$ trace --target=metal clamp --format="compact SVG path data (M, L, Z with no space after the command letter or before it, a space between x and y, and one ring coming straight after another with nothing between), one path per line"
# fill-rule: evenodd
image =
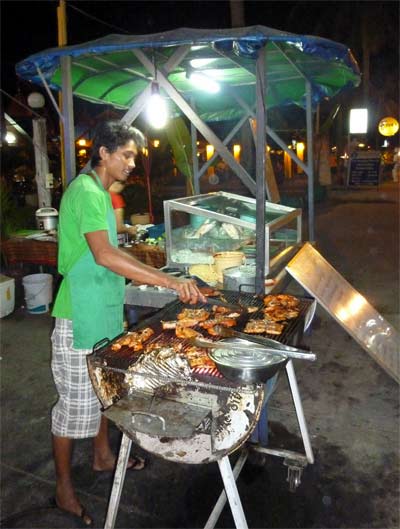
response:
M284 461L284 465L288 467L288 472L286 481L289 483L289 488L290 492L295 492L299 484L300 486L302 473L307 463L303 461L285 458Z
M165 420L162 416L155 414L147 412L139 411L134 411L136 412L132 412L132 424L135 424L135 416L138 415L144 416L148 418L148 423L150 423L152 418L153 419L157 419L161 422L162 430L165 431L166 429L166 424Z

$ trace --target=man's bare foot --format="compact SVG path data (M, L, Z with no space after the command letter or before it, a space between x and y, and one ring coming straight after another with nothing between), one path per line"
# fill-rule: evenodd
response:
M70 489L70 487L65 488L57 486L56 491L56 496L52 500L53 505L60 510L72 515L79 517L85 525L89 526L93 525L93 519L86 513L85 508L81 504L76 496L74 491Z

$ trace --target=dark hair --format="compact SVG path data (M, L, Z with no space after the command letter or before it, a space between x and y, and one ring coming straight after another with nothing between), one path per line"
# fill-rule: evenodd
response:
M100 147L105 146L110 153L114 152L120 147L124 146L128 141L133 140L138 148L143 148L146 144L145 138L142 132L135 128L121 121L107 121L99 124L96 128L94 135L90 164L92 168L96 167L99 163L101 159L99 153Z

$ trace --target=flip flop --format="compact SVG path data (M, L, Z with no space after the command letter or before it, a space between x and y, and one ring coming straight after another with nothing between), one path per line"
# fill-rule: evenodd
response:
M145 468L146 464L146 463L145 459L144 459L139 456L131 455L129 459L127 468L125 469L128 471L139 471ZM111 470L94 470L94 472L103 474L107 474L115 472L115 468Z
M67 514L72 517L80 521L87 527L91 527L94 525L94 521L92 517L87 513L85 508L81 505L81 511L80 515L77 514L62 508L58 505L55 497L53 497L49 499L49 500L51 507L55 508L62 512Z
M136 455L132 455L130 458L131 462L130 466L128 461L127 471L139 471L145 468L146 464L145 459L142 458Z

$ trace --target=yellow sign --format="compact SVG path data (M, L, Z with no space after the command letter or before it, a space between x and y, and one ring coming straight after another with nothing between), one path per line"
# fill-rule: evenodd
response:
M378 129L381 135L388 137L394 135L398 132L399 128L399 123L395 118L391 117L386 117L382 119L381 119L378 125Z

